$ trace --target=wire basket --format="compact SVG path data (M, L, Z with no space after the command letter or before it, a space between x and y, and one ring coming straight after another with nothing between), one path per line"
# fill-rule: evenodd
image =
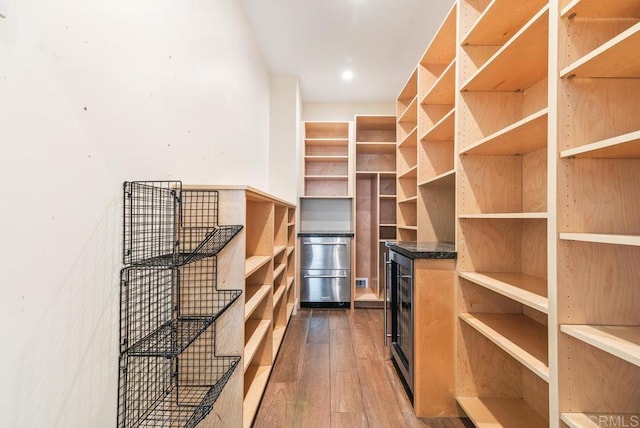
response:
M134 356L124 353L120 359L120 371L118 405L118 428L141 427L194 427L209 413L235 369L239 365L240 357L234 356L215 356L215 327L210 327L201 335L178 357L169 359L159 356Z
M218 192L213 190L182 190L182 183L178 181L133 181L124 183L124 254L123 261L125 265L170 266L178 266L216 255L243 228L239 225L218 225Z
M217 285L217 261L214 256L180 267L136 266L126 268L121 271L121 305L120 342L121 352L127 352L131 355L139 355L171 357L177 355L185 349L240 296L242 290L218 290Z

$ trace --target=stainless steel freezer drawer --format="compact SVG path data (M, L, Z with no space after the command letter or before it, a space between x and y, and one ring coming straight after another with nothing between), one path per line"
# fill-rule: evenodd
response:
M350 270L301 270L301 291L300 300L301 304L308 303L345 303L350 304Z
M301 261L300 270L318 269L325 270L350 269L350 238L344 237L302 237Z

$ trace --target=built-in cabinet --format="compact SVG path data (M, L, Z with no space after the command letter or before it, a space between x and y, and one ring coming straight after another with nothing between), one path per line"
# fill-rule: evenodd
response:
M396 239L396 123L395 116L372 115L356 115L355 120L355 262L356 269L353 294L356 306L368 306L380 304L384 297L383 288L384 262L387 249L383 242Z
M351 171L352 167L351 146L351 122L304 122L303 159L303 172L302 187L300 195L304 197L352 197L352 176Z
M418 167L417 182L416 220L418 241L454 243L455 239L455 119L456 115L455 102L456 51L457 5L454 4L421 58L417 68L418 86L417 163Z
M640 144L640 3L636 0L607 2L594 0L526 0L515 5L507 0L458 0L397 97L398 238L402 240L455 240L457 253L458 310L456 396L460 406L477 426L594 427L594 415L612 415L618 421L632 423L631 416L640 412L640 307L638 301L640 206Z
M505 426L549 426L549 354L548 285L547 188L549 183L547 126L548 110L549 5L543 0L526 1L517 7L507 1L480 1L460 0L459 57L457 117L457 239L459 286L458 369L457 401L475 424L493 423Z
M224 407L218 412L226 414L225 425L250 427L256 414L277 354L294 307L296 292L296 207L292 204L250 187L184 186L188 189L215 190L219 193L220 222L232 221L244 226L239 239L231 241L218 257L219 284L236 284L243 287L243 307L231 316L235 324L227 324L225 332L217 337L219 341L232 341L234 337L242 337L242 375L229 381L235 385L231 390L237 389L234 401L230 398L228 407ZM242 403L241 409L236 403Z
M417 153L418 131L418 70L415 69L404 86L396 101L396 115L397 119L396 134L397 147L396 160L397 188L397 241L416 241L417 237L417 184L418 158Z
M589 426L593 414L624 415L621 421L630 426L633 422L631 414L640 415L640 289L638 281L640 277L640 199L638 195L640 182L640 1L569 1L559 1L558 41L557 108L558 147L557 188L558 349L559 407L562 422L571 427Z

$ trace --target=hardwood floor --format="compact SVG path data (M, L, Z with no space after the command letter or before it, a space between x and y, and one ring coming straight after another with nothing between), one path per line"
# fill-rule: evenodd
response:
M358 309L353 311L313 309L303 309L292 317L256 418L253 427L278 428L284 427L381 428L420 427L439 428L464 428L473 426L468 419L448 418L416 418L398 377L388 357L388 351L383 345L383 312L379 309Z

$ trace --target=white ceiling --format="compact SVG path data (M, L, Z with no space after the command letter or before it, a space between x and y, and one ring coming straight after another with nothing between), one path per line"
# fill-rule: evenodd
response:
M242 0L247 15L263 52L266 63L273 74L292 74L298 76L303 102L369 102L394 101L436 31L455 0ZM347 82L342 80L341 74L344 69L352 69L354 78Z

